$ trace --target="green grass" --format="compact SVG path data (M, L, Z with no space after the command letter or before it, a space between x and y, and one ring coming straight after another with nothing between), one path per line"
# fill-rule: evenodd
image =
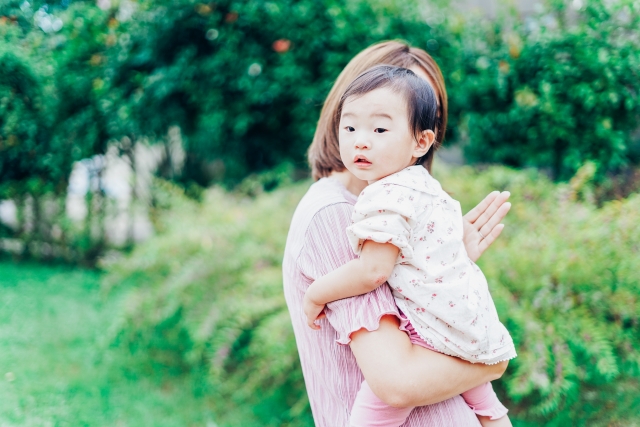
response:
M104 295L100 289L100 275L95 272L70 268L0 262L0 427L28 426L215 426L209 394L204 393L206 386L204 378L194 374L172 375L155 366L147 366L120 348L109 348L109 328L120 309L121 297L115 293Z

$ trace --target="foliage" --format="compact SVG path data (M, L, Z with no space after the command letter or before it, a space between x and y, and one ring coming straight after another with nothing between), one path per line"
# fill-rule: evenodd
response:
M477 24L453 20L450 26L453 35L450 47L453 51L443 63L447 70L451 98L452 122L457 128L457 139L466 143L465 154L472 162L499 163L520 167L533 166L549 170L556 179L569 179L586 160L596 162L598 181L606 174L640 162L640 136L637 132L640 113L640 42L637 29L640 25L640 5L632 0L605 2L592 0L577 11L565 1L550 2L552 6L539 15L522 20L507 17L491 23Z
M0 54L23 71L1 79L0 86L13 95L4 97L3 135L4 158L21 160L4 164L1 179L6 188L7 174L37 178L41 184L62 189L72 161L104 152L109 140L166 140L169 126L179 125L187 153L187 164L178 180L207 184L213 181L235 184L248 175L288 162L300 170L324 97L343 66L361 49L380 40L401 38L432 53L443 67L450 94L451 140L465 143L468 158L475 162L499 162L514 166L535 166L551 170L556 178L567 179L588 159L596 163L599 176L640 161L640 142L638 138L640 41L635 30L640 22L640 8L633 0L589 1L577 12L562 0L552 0L541 14L523 20L506 13L489 23L451 13L447 20L440 3L428 7L414 2L376 1L294 0L201 3L196 0L126 1L86 2L21 2L10 0L0 8ZM42 22L61 22L57 31ZM31 96L17 96L28 85ZM24 118L16 128L16 117Z
M517 422L550 425L626 425L640 421L631 409L639 405L638 385L640 374L640 305L637 288L640 278L634 265L640 243L637 227L640 198L636 195L625 201L610 202L600 209L589 202L588 168L570 185L553 184L536 170L517 171L494 167L481 172L468 168L437 168L436 174L446 189L468 209L483 195L494 189L511 190L514 205L502 237L481 260L500 314L515 340L519 355L497 387ZM215 189L206 193L201 206L187 200L168 184L159 184L156 204L168 210L157 217L161 234L136 248L129 257L109 267L106 288L130 281L135 286L114 329L114 341L157 362L183 370L206 364L214 388L233 404L224 422L269 425L311 425L292 332L282 295L280 265L289 219L307 184L284 187L251 200Z
M446 172L442 180L447 190L464 200L472 201L461 195L482 194L490 189L511 190L514 207L509 215L504 235L479 263L488 280L501 317L514 337L519 356L511 362L509 371L502 383L517 417L547 422L545 425L622 425L637 420L626 413L640 402L638 393L629 390L637 387L640 377L640 303L637 290L640 279L633 260L637 258L640 236L633 225L638 219L639 195L635 194L627 200L610 202L600 209L587 202L578 202L588 191L586 183L581 186L581 175L587 175L592 166L588 165L570 185L553 185L536 171L517 172L495 167L479 175L466 168Z
M300 171L322 101L337 74L356 52L376 41L414 33L416 40L428 40L430 29L413 18L414 3L354 1L345 6L337 0L310 1L234 2L229 0L205 4L194 0L154 1L51 2L10 0L0 6L0 78L3 111L0 120L0 198L13 198L18 207L20 223L15 230L3 228L2 235L20 240L22 254L42 258L61 257L70 260L91 261L105 249L104 238L98 231L105 227L89 217L78 235L64 214L64 195L73 162L105 152L109 143L130 159L139 140L169 144L168 129L179 125L186 152L186 163L181 176L175 176L176 167L162 167L165 177L180 181L192 190L212 180L234 186L247 176L278 166L280 171ZM96 209L95 220L103 217L107 202L100 190L87 202ZM267 188L289 178L278 172L264 184ZM244 180L244 192L252 193L263 184ZM56 209L49 209L44 198L55 199Z
M146 355L155 364L180 371L206 366L210 373L213 388L220 397L215 411L223 425L271 425L312 426L290 320L282 294L280 261L290 216L305 187L299 185L262 195L252 200L214 188L204 193L202 205L187 198L175 187L160 180L155 191L155 204L159 209L157 223L160 233L149 242L134 248L133 255L107 268L111 271L105 283L107 289L129 282L136 287L127 300L126 308L114 327L113 341L136 354Z
M86 36L90 28L101 25L101 20L91 8L84 7L80 4L64 12L64 19L73 21L73 25L64 26L59 34L46 34L42 31L34 31L24 23L34 19L34 12L30 6L23 6L13 25L5 17L0 22L0 95L2 100L0 110L0 197L11 197L17 194L30 194L36 196L48 193L62 194L66 189L73 162L103 152L107 141L91 95L92 77L90 59L92 53L99 49L94 39Z
M234 184L251 173L274 167L286 161L303 168L304 154L312 138L320 107L334 80L347 62L360 50L377 41L407 36L423 44L429 39L430 28L412 17L414 2L376 2L357 0L346 3L334 0L295 1L291 0L201 3L195 0L141 2L130 19L118 23L114 41L105 58L103 91L106 105L110 105L109 126L114 135L131 135L133 140L142 135L151 135L160 140L171 125L179 125L185 138L188 163L182 180L208 184L211 180Z
M16 238L19 244L18 255L39 258L57 258L76 261L91 261L103 248L104 236L89 218L84 227L73 226L66 216L64 203L69 178L74 162L105 152L108 140L106 132L104 116L98 107L98 99L93 93L98 71L95 66L104 47L102 29L109 30L106 24L108 16L94 6L79 2L67 8L48 6L40 2L20 2L10 1L0 5L0 199L13 199L18 209L18 224L15 229L3 228L1 237ZM104 206L102 194L88 195L89 212L100 211Z

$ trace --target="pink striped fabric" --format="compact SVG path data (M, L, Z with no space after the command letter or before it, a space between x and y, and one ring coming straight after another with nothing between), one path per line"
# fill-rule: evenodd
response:
M362 328L377 330L379 319L386 314L400 315L387 285L367 294L330 303L326 309L327 319L320 320L321 330L315 331L308 327L302 309L303 296L309 285L316 279L354 258L345 230L351 223L351 213L357 198L346 190L336 179L324 178L313 184L298 206L292 220L284 255L283 266L284 292L292 320L306 386L316 427L348 427L351 407L364 378L348 345L350 334ZM463 427L480 425L475 415L459 395L444 402L414 409L403 426Z

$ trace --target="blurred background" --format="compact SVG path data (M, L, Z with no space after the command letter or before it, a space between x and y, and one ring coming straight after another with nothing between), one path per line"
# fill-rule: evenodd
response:
M280 265L289 222L295 206L311 183L306 156L322 103L338 73L357 52L378 41L400 38L434 55L443 70L449 95L450 125L433 173L467 211L491 190L510 190L513 204L503 235L480 260L502 319L514 337L519 355L495 387L515 426L640 426L640 61L640 3L634 0L430 0L220 0L210 3L187 0L0 0L0 426L313 426L289 318L283 298Z

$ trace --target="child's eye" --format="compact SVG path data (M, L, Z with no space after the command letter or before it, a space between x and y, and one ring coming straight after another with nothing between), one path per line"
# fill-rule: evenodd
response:
M374 132L381 133L383 133L387 131L387 129L381 128L378 128L374 129Z
M345 129L347 132L354 132L355 130L355 128L351 126L346 126Z

